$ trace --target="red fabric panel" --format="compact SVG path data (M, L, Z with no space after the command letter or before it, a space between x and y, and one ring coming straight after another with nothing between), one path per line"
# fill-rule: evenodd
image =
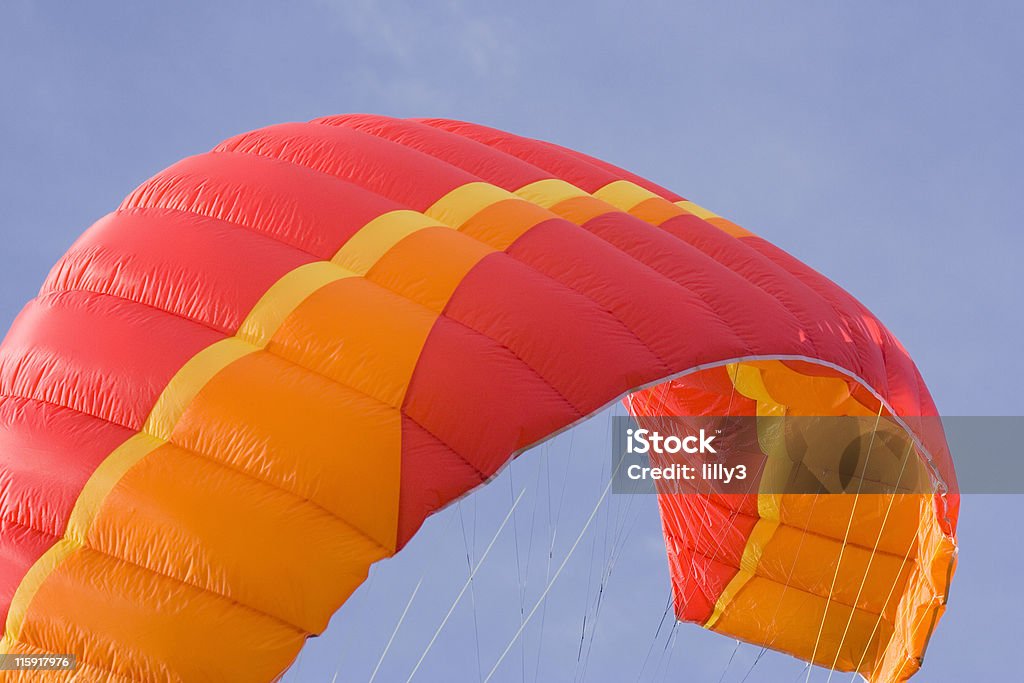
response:
M159 395L179 368L198 351L225 337L214 330L144 305L108 296L76 291L46 295L31 302L18 317L0 349L0 395L30 398L60 405L137 430L141 429Z
M513 135L494 129L466 122L432 119L417 119L422 123L455 133L494 148L509 156L520 159L572 184L588 192L593 192L618 178L608 171L586 163L562 153L558 147Z
M525 161L591 193L616 180L629 180L673 202L683 198L643 178L610 164L554 144L514 135L503 131L467 122L438 119L412 119L417 122L457 134L497 149L507 155Z
M731 292L722 284L716 289L710 278L697 267L666 269L673 279L641 263L634 257L647 256L653 261L663 260L669 263L686 264L682 260L667 258L657 247L645 251L642 238L625 246L633 253L625 253L603 239L563 220L556 219L540 224L525 234L510 247L508 255L594 301L630 330L655 356L660 366L657 376L664 377L681 365L715 361L746 353L746 344L721 320L731 302L753 314L754 303L749 304L744 289L738 281ZM620 235L633 231L632 218L618 213L611 222L621 224ZM668 237L678 252L678 241Z
M538 168L471 139L434 127L408 119L399 119L370 115L331 116L316 121L329 125L349 128L392 141L428 154L487 182L512 192L528 184L555 177Z
M687 295L671 297L676 306L698 306L711 312L699 336L700 343L711 340L684 363L686 368L704 362L755 354L768 348L778 349L775 353L813 353L813 349L801 323L783 304L780 300L761 288L755 287L724 258L719 259L670 233L623 213L609 213L591 219L583 227L678 285ZM731 255L742 251L743 246L729 247ZM774 320L772 325L760 324L767 316Z
M11 521L3 516L0 520L0 614L5 620L15 593L23 578L32 566L54 543L55 537Z
M328 175L294 164L256 155L212 152L182 160L148 180L125 199L120 208L159 208L183 210L242 225L323 259L330 259L352 234L376 216L399 207Z
M580 413L560 394L505 346L443 315L438 320L425 345L403 407L405 413L486 476L493 474L505 463L512 452L535 442L581 417Z
M77 412L40 402L14 398L0 398L0 490L2 494L3 513L0 517L0 614L6 615L15 590L30 567L64 532L69 515L85 483L102 460L132 435L130 430Z
M402 450L399 517L398 524L398 548L402 547L409 541L429 515L465 494L486 480L486 476L465 459L435 437L406 414L402 416Z
M324 175L343 179L372 193L418 211L424 211L445 194L458 187L478 179L438 159L402 145L349 128L314 123L296 124L278 125L237 136L218 146L217 150L246 152L245 158L262 157L277 159L316 171ZM361 202L352 204L351 211L362 211Z
M495 340L521 360L581 414L587 414L599 408L627 389L664 376L669 368L636 338L622 322L583 295L556 282L503 254L494 254L480 262L465 278L448 304L444 315ZM514 290L515 296L503 295Z
M4 518L22 524L34 526L46 534L59 535L64 532L67 518L83 486L99 463L133 434L129 429L84 414L42 402L16 398L0 398L0 488L3 492Z
M234 334L261 296L284 274L316 259L311 255L244 227L189 213L159 209L137 209L107 215L85 233L55 267L43 288L43 293L71 290L85 290L127 298L215 328L225 334ZM152 283L173 283L178 286L156 286Z

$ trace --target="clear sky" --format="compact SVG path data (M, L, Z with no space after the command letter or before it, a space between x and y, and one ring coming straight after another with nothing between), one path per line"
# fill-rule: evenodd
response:
M1020 341L1024 328L1018 269L1022 254L1024 115L1023 6L1010 2L532 2L177 2L149 8L148 3L49 3L9 0L0 9L0 331L6 327L74 238L145 178L184 156L206 150L230 134L277 122L355 111L467 119L578 148L651 178L759 233L844 285L881 317L913 354L944 414L1022 415ZM477 680L477 652L485 676L544 583L545 564L526 552L548 545L546 486L558 487L567 461L575 480L565 493L555 552L556 567L596 502L607 457L597 421L574 442L551 446L552 477L531 452L494 486L434 520L405 554L384 564L287 677L293 681L366 680L418 580L425 580L376 680L404 681L465 579L467 549L478 558L510 506L510 490L527 489L511 522L413 680ZM600 515L550 596L539 679L530 669L542 631L531 621L525 650L514 648L493 680L582 681L605 683L635 680L663 610L667 576L653 500L616 497ZM960 567L949 608L929 651L921 681L1018 680L1021 542L1013 532L1023 498L970 496L963 505ZM686 624L677 628L672 662L655 678L651 668L664 650L661 638L642 680L740 681L758 651L744 646L725 670L735 643ZM782 656L765 656L747 681L792 681L801 668ZM622 547L598 615L589 605L613 547ZM637 516L629 534L613 532L627 511ZM585 642L579 655L582 615L591 615ZM531 566L522 601L519 575Z

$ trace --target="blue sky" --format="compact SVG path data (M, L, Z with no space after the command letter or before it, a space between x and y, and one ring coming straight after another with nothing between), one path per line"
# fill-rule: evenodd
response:
M146 177L184 156L203 151L233 133L268 124L352 111L462 118L553 141L603 157L662 183L770 239L846 287L881 317L911 350L944 414L1022 415L1020 340L1024 327L1017 267L1024 243L1018 223L1024 207L1020 161L1024 156L1024 51L1018 36L1024 10L1011 2L769 3L438 2L176 3L115 9L115 3L39 3L10 0L0 10L0 126L3 151L0 167L0 328L4 330L72 240ZM478 608L460 604L414 680L477 680L476 632L485 675L518 624L520 602L514 552L526 548L533 507L545 508L547 472L530 453L502 481L436 519L405 554L375 569L373 581L304 655L291 681L345 680L366 680L415 584L425 582L377 680L404 680L462 583L467 551L478 557L510 506L510 488L528 487L515 514L518 535L506 528L473 585ZM1013 680L1023 547L1007 530L1023 501L1015 496L970 496L963 505L961 563L949 609L929 651L921 681ZM653 501L616 498L602 515L637 514L604 599L585 681L616 682L635 678L663 608L667 581ZM572 680L592 561L603 567L608 533L599 516L552 593L539 681ZM584 481L567 489L555 552L566 550L599 496L605 451L597 422L573 444L552 449L551 460ZM670 681L718 681L735 644L685 624L677 629ZM791 680L800 669L783 657L765 656L748 681ZM740 647L723 681L739 681L757 650ZM522 652L514 650L493 680L522 680ZM477 541L465 543L460 527L475 514ZM535 656L539 630L527 629L527 655ZM544 583L527 577L528 597Z

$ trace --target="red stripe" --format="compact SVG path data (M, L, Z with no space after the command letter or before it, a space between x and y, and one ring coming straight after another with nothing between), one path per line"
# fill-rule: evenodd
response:
M242 225L328 261L346 241L366 223L383 213L401 207L335 178L298 165L250 154L208 153L180 161L149 180L128 196L122 205L123 209L143 207L187 210L209 217Z
M131 431L92 417L43 403L11 398L0 398L0 488L3 492L3 516L0 520L0 614L5 619L12 598L25 573L65 530L67 520L81 490L93 471L105 457L131 435Z
M262 295L283 275L304 264L315 260L313 256L244 227L188 213L158 209L138 209L107 215L85 233L55 267L43 289L43 293L76 289L121 296L211 326L226 334L234 334ZM154 287L153 282L181 282L179 287Z
M405 401L404 412L485 475L493 474L508 458L511 452L538 440L578 418L579 414L559 393L504 346L442 315L438 320L424 347Z
M244 152L249 159L256 155L283 160L345 180L378 196L377 203L386 198L404 206L422 212L451 190L478 179L440 160L399 144L352 129L312 123L299 124L294 123L275 126L237 136L220 145L215 149ZM362 212L368 200L347 203L353 211Z
M369 115L349 115L328 117L316 121L329 125L353 129L397 143L428 154L491 184L511 192L536 181L553 178L551 174L527 163L509 156L471 139L414 121Z
M451 132L494 148L504 154L529 163L590 193L594 192L616 180L629 180L673 201L678 201L681 197L647 180L605 162L600 162L586 155L549 143L514 135L500 130L466 122L436 119L413 119L417 122Z
M398 526L398 548L403 547L411 538L430 514L484 482L487 475L477 470L475 466L459 455L407 415L402 415L402 445Z
M494 254L480 262L464 279L448 304L445 315L493 339L516 355L581 414L589 414L624 390L665 375L669 370L620 320L584 295L503 254ZM516 296L504 295L512 290Z
M32 398L60 405L138 430L142 427L160 393L178 370L199 351L225 336L214 330L141 304L88 292L62 292L38 298L29 304L16 320L0 350L0 395Z

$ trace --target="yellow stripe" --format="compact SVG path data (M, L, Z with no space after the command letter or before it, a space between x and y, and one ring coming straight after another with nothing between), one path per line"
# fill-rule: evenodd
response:
M689 213L706 220L710 218L720 217L717 214L690 201L684 200L682 201L675 202L675 204Z
M590 196L608 205L609 212L620 211L630 213L643 203L652 199L657 199L678 207L689 213L707 221L716 228L735 237L749 236L753 234L716 214L688 200L672 202L630 181L624 180L613 181L602 187L590 195L576 186L559 179L545 179L527 185L516 191L516 195L547 209L554 209L560 202L573 198ZM638 212L642 219L642 212Z
M37 560L22 579L11 601L6 623L4 636L0 644L0 654L7 654L20 635L29 604L41 585L54 569L78 546L66 538L60 539Z
M735 363L725 366L737 392L757 402L757 417L772 416L784 416L787 408L776 401L769 392L766 386L760 369L755 365L744 363Z
M758 493L758 512L760 518L755 525L748 538L741 558L739 570L717 599L713 613L703 626L712 629L727 607L740 591L755 574L765 548L779 526L780 516L781 495ZM766 388L760 369L754 365L743 363L733 363L726 366L726 370L738 393L757 402L757 414L759 416L785 415L785 407L774 400Z
M632 213L642 203L651 199L657 199L672 204L668 200L629 181L618 180L610 183L594 193L595 197L625 212ZM737 238L752 236L753 233L690 201L684 200L673 203L679 208L706 221L718 230ZM638 211L639 217L643 218L643 211Z
M781 494L775 493L758 493L758 512L761 519L777 522L781 522L781 503L782 501Z
M612 182L593 193L595 197L623 211L628 212L642 202L652 198L659 198L656 194L629 181L623 180L618 180Z
M237 337L231 337L220 341L202 350L192 357L173 377L158 398L144 426L140 435L150 435L154 438L163 441L169 440L175 426L189 405L204 385L226 366L244 356L256 351L258 347Z
M129 469L147 455L163 445L165 441L148 433L138 433L130 438L106 457L90 477L77 499L69 520L63 539L76 547L84 545L87 534L103 502L111 491Z
M739 571L727 585L717 600L713 613L703 626L712 630L728 605L738 594L751 578L755 576L757 567L767 545L773 536L778 526L778 522L771 520L760 519L751 532L741 558Z
M696 216L704 220L714 227L721 231L734 237L739 238L755 236L752 232L726 219L715 213L692 202L683 200L675 203L675 205Z
M503 200L518 198L514 194L490 184L482 182L471 182L456 188L434 203L424 214L446 225L456 228L460 227L480 211L489 206Z
M307 298L316 291L333 282L357 275L330 261L318 261L301 266L288 273L272 286L256 305L239 329L236 336L259 348L264 348L287 317Z
M420 213L409 210L397 210L381 215L368 223L347 241L333 258L332 261L359 275L365 275L381 257L405 237L421 229L438 226L439 222Z
M515 191L516 195L546 209L550 209L562 201L577 197L591 196L581 189L561 179L544 179L524 186Z

